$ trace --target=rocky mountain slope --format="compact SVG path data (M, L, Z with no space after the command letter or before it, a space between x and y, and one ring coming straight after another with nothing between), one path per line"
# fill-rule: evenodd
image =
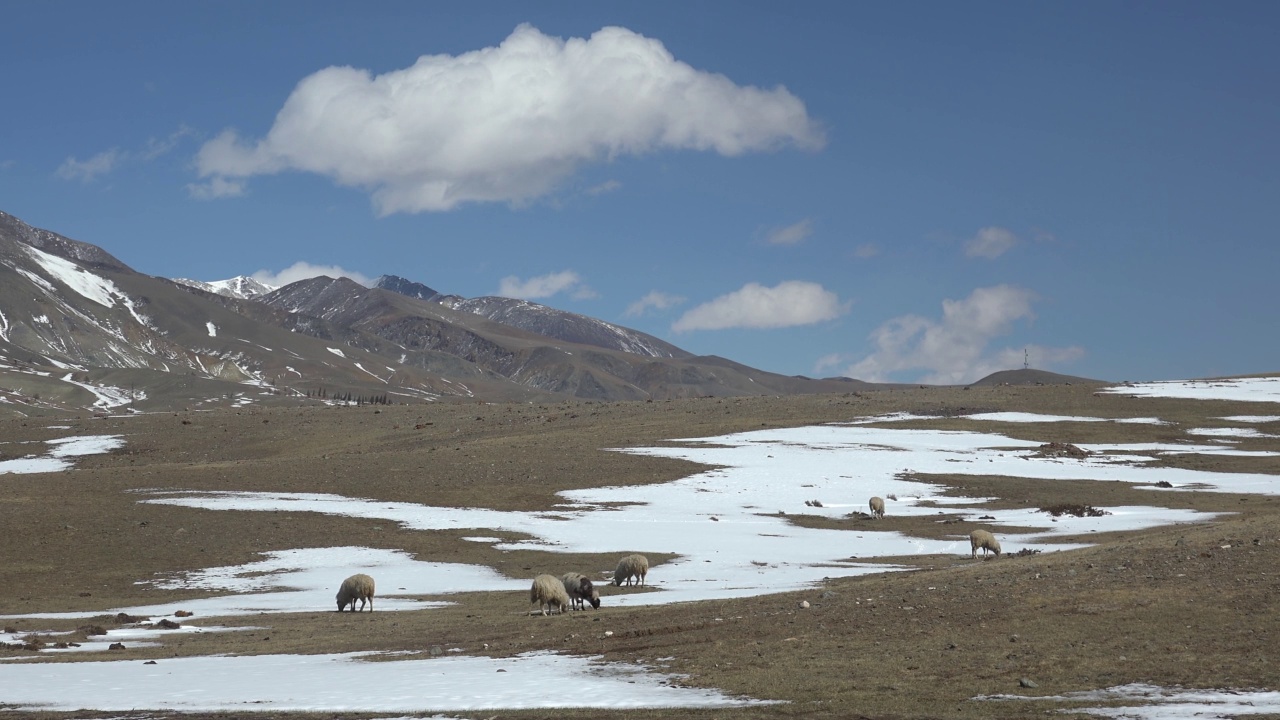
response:
M419 283L388 275L371 289L346 279L313 278L266 292L243 279L205 284L173 281L136 272L101 248L33 227L0 212L0 410L23 413L81 408L106 409L126 405L139 410L224 404L357 401L525 400L567 397L602 400L807 393L845 391L865 385L854 381L818 380L767 373L720 358L698 357L644 333L533 303L503 298L464 299L439 293Z

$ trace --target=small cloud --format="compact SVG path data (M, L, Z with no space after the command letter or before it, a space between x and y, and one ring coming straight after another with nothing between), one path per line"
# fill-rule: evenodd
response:
M611 179L590 188L585 191L587 195L596 196L613 192L621 188L623 184L619 181Z
M954 384L971 382L996 371L1020 367L1023 361L1023 347L989 351L988 346L995 338L1010 333L1015 321L1033 319L1032 304L1037 298L1031 290L1005 285L975 289L965 300L944 300L940 320L914 315L899 316L881 325L870 335L877 351L844 369L846 376L873 382L891 382L894 374L912 370L923 370L925 374L912 381L936 384ZM1085 355L1079 347L1052 348L1036 346L1031 349L1041 368L1073 361Z
M152 137L147 140L147 147L140 153L143 159L149 161L169 153L177 146L182 139L195 135L195 130L182 124L178 129L167 137L162 139Z
M809 218L788 226L771 230L765 238L767 244L789 246L798 244L810 236L813 231L812 222Z
M1039 244L1051 244L1057 241L1056 237L1053 233L1043 229L1037 228L1033 228L1032 233L1032 240Z
M122 159L127 155L116 147L96 155L84 161L80 161L73 157L68 157L56 171L58 177L68 180L80 180L85 183L91 182L99 176L111 172Z
M245 194L245 182L241 180L231 180L221 177L215 177L204 183L193 183L186 186L190 196L200 200L208 200L231 197L238 197Z
M814 364L814 375L822 375L823 372L831 368L840 366L848 361L849 356L841 353L833 353L820 357Z
M623 314L628 317L644 315L649 309L660 310L666 310L684 303L686 298L661 292L656 290L650 292L640 299L630 304Z
M586 299L597 297L594 291L584 284L580 276L574 271L566 270L523 280L515 276L509 276L502 279L497 294L504 297L530 300L549 297L567 291L576 299Z
M876 244L870 243L865 243L858 246L854 249L854 257L861 259L868 259L876 256L880 254L880 249Z
M965 244L965 254L970 257L983 257L989 259L993 259L1001 255L1013 247L1018 242L1018 238L1010 230L1000 227L993 226L982 228L975 237Z
M8 159L0 162L0 170L7 170L12 168L16 166L16 160L12 159Z
M672 325L672 330L676 332L738 328L780 328L812 324L833 319L848 312L852 302L840 303L838 296L816 283L801 281L788 281L771 288L751 282L736 291L722 296L688 311Z
M298 261L287 268L278 272L263 270L254 273L251 277L256 280L272 287L281 287L298 281L316 277L324 276L335 278L345 277L367 287L372 286L373 280L359 272L349 271L338 266L314 265L304 261Z

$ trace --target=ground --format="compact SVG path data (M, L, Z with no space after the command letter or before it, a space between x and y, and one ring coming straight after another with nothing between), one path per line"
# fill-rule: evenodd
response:
M110 656L137 660L220 653L326 653L362 650L424 650L436 645L494 657L542 649L644 663L681 675L681 683L786 703L736 710L649 710L610 713L617 717L1018 718L1074 706L1071 702L975 701L989 694L1057 695L1139 682L1207 688L1280 688L1276 600L1280 593L1280 496L1145 492L1121 483L1027 481L1007 478L932 478L1017 506L1155 504L1231 513L1214 522L1089 538L1099 544L1086 549L973 561L966 554L909 559L918 570L832 580L808 590L733 600L634 608L610 607L606 588L603 609L550 618L528 617L528 591L466 593L445 609L401 612L259 614L245 621L261 630L185 637L158 648L126 649ZM386 407L241 409L114 418L31 418L0 421L0 460L31 452L14 443L78 434L121 434L127 442L120 451L77 459L74 469L57 473L1 476L0 614L99 610L201 596L197 591L163 591L137 583L163 572L252 562L264 551L343 544L405 550L424 560L486 564L515 579L568 567L610 567L618 556L573 556L531 551L503 552L483 543L458 542L460 533L409 531L384 521L277 512L219 512L139 503L135 489L164 488L323 492L392 501L514 510L548 510L567 489L669 481L700 469L686 462L608 451L766 427L797 426L903 411L945 416L1004 410L1102 418L1159 417L1176 425L1097 423L1010 424L1000 430L1020 439L1077 444L1185 440L1185 428L1220 424L1218 416L1276 414L1276 404L1098 395L1095 385L894 389L839 395L617 403L399 405ZM906 518L830 520L797 512L793 522L867 531L890 529L925 535L955 530ZM1224 472L1267 472L1280 474L1275 458L1185 455L1164 460L1172 466ZM601 710L500 712L500 717L598 717ZM1239 448L1280 451L1276 438L1241 439ZM16 631L55 623L6 620ZM0 649L0 657L32 653ZM664 557L651 554L657 575Z

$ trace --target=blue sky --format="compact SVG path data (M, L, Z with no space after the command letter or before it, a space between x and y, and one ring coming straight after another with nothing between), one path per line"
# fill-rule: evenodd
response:
M515 295L643 330L686 348L781 373L888 381L960 383L1021 364L1107 380L1170 379L1280 371L1280 320L1277 315L1280 208L1280 6L1270 3L638 3L18 2L6 4L6 43L0 46L5 105L0 117L0 209L38 226L101 246L142 273L209 280L254 274L279 282L326 270L364 281L394 273L456 295Z

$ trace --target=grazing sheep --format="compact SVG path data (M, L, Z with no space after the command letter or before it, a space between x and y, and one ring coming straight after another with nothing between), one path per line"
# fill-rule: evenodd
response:
M373 608L373 600L375 592L375 582L369 575L361 573L353 575L344 580L336 596L338 611L342 612L346 606L350 604L352 612L356 612L356 600L360 601L362 611L367 601L370 613Z
M650 565L645 555L633 554L624 557L620 560L615 570L614 577L611 584L619 587L625 582L629 587L632 583L632 578L636 579L638 585L643 585Z
M993 551L997 557L1001 554L1001 547L999 542L992 533L982 529L975 529L970 534L972 557L976 560L976 553L979 548L983 548L984 559L989 551Z
M570 572L562 575L561 580L567 593L570 598L573 609L581 609L585 610L586 602L590 602L593 609L598 609L600 605L600 597L591 580L583 574L576 572Z
M884 500L880 497L874 496L870 498L869 505L871 512L873 518L882 519L885 514L885 507Z
M530 602L537 603L542 615L547 616L550 608L558 606L560 614L564 614L570 605L570 599L561 580L549 574L541 574L535 578L531 587Z

